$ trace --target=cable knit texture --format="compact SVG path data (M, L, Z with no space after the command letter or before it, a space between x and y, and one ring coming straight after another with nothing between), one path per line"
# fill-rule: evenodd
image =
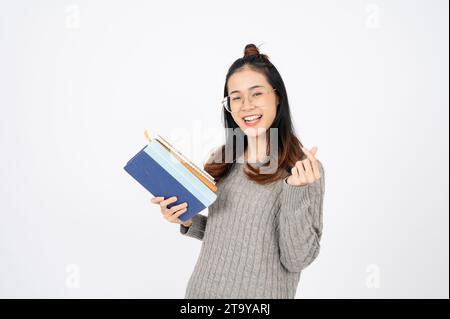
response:
M315 260L319 253L323 222L324 174L323 166L319 160L321 178L312 183L304 186L294 186L285 182L288 176L268 185L260 185L247 178L243 170L245 166L243 163L235 163L228 174L218 182L217 200L208 208L208 216L197 214L192 219L193 223L190 227L180 226L180 234L202 241L200 253L185 291L185 298L294 298L302 271ZM259 167L256 162L252 166Z

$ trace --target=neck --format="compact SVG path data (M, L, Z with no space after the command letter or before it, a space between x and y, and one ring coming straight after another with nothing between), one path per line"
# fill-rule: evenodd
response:
M265 155L267 154L267 140L263 137L265 136L257 136L253 137L251 136L247 136L248 145L245 151L244 156L245 160L251 163L258 162L262 162L269 156Z

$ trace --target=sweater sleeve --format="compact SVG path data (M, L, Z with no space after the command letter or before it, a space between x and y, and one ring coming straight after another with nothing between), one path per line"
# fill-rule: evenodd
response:
M205 216L201 214L197 214L192 217L192 225L189 227L184 226L180 224L180 233L183 235L201 240L203 239L204 233L206 228L207 220L207 216Z
M324 183L325 176L322 164L319 162L320 173L321 177L313 183L302 186L295 186L287 183L287 177L283 179L281 197L281 204L278 222L278 237L280 252L280 260L287 270L291 272L300 272L315 260L319 253L320 249L320 240L322 235L323 219L323 201L325 188Z

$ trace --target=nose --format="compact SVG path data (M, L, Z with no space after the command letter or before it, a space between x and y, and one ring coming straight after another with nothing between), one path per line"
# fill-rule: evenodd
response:
M245 98L241 107L241 111L242 110L252 109L256 107L255 106L251 104L248 98Z

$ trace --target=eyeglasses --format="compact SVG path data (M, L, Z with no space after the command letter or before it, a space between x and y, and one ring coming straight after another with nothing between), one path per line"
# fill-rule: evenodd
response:
M253 105L257 107L265 107L265 103L268 97L276 88L271 89L261 86L262 87L257 87L250 90L247 95L248 101ZM227 96L222 100L222 104L225 109L231 113L236 113L240 112L241 108L243 107L245 98L243 93L236 92Z

